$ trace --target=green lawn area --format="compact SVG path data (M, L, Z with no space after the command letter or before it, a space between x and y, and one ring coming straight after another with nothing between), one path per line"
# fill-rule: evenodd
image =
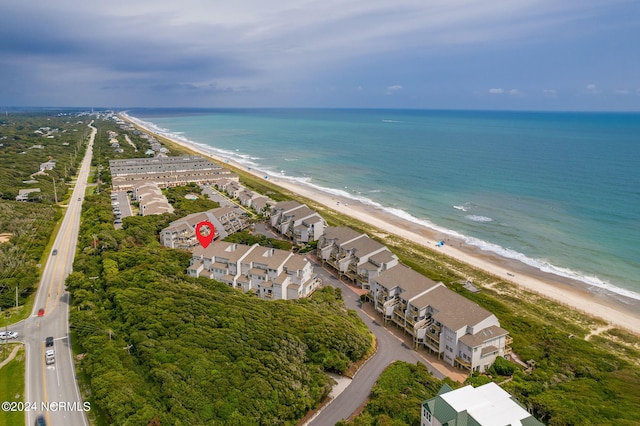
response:
M0 369L0 401L17 402L24 401L25 357L24 347L21 347L13 360ZM10 411L0 410L0 425L17 425L24 424L24 411ZM13 349L14 345L10 345L7 349L0 352L0 360L4 360L10 353Z

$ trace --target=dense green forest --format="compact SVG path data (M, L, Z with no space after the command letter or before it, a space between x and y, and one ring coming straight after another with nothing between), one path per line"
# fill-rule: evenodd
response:
M14 201L19 189L39 188L41 192L34 192L29 195L29 200L50 203L65 200L69 184L76 173L76 168L86 149L86 141L90 130L87 125L89 121L87 117L78 117L74 115L63 115L59 113L44 112L40 113L9 114L0 118L0 161L2 165L0 169L0 198ZM40 164L48 161L55 161L55 168L39 174Z
M59 209L54 205L39 203L31 203L4 200L0 202L0 233L5 237L0 245L0 308L5 309L15 307L15 289L18 288L18 305L23 305L28 297L34 292L40 276L39 262L45 250L56 222L61 216Z
M84 153L89 130L87 125L90 120L70 114L41 112L34 113L8 114L0 118L0 213L0 308L7 309L16 306L16 288L18 288L18 305L24 305L27 299L35 290L40 274L39 266L56 223L61 217L62 212L56 201L63 203L68 197L69 186L76 173L76 167ZM37 189L40 191L29 193L28 202L15 202L19 189ZM55 160L55 168L39 173L41 163Z
M339 426L377 426L381 425L396 426L420 426L421 406L422 402L435 396L445 382L453 388L459 387L459 384L448 379L442 380L436 379L423 364L412 365L401 361L397 361L389 366L380 376L372 389L369 401L360 414L351 420L338 423Z

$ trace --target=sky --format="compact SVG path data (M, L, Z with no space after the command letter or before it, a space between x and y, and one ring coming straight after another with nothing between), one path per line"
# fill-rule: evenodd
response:
M111 0L103 2L80 0L3 0L0 10L0 106L123 107L300 107L606 111L640 111L640 1L636 0L263 0L191 0L169 1L147 0Z

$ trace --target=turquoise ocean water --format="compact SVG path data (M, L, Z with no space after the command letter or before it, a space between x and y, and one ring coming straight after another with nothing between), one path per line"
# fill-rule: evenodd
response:
M594 292L609 291L640 300L640 114L446 111L317 109L141 110L127 112L161 133L196 144L218 155L241 162L268 175L291 179L384 208L399 216L466 239L467 243L557 274L581 280Z

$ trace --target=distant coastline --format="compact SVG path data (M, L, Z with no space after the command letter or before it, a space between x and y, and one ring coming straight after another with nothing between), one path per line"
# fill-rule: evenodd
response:
M501 256L466 243L461 238L398 215L388 209L356 198L346 192L338 191L327 192L326 189L303 181L288 179L270 171L255 169L252 157L237 160L226 157L223 152L218 153L208 146L194 143L151 125L126 113L120 113L122 117L147 131L168 139L175 143L219 162L229 164L245 172L261 178L267 177L274 184L324 205L329 208L373 226L387 233L393 234L441 252L478 269L488 272L504 280L510 281L524 288L587 313L640 335L640 300L600 288L590 288L583 282L541 270L518 260ZM444 245L436 247L437 241L445 241Z

